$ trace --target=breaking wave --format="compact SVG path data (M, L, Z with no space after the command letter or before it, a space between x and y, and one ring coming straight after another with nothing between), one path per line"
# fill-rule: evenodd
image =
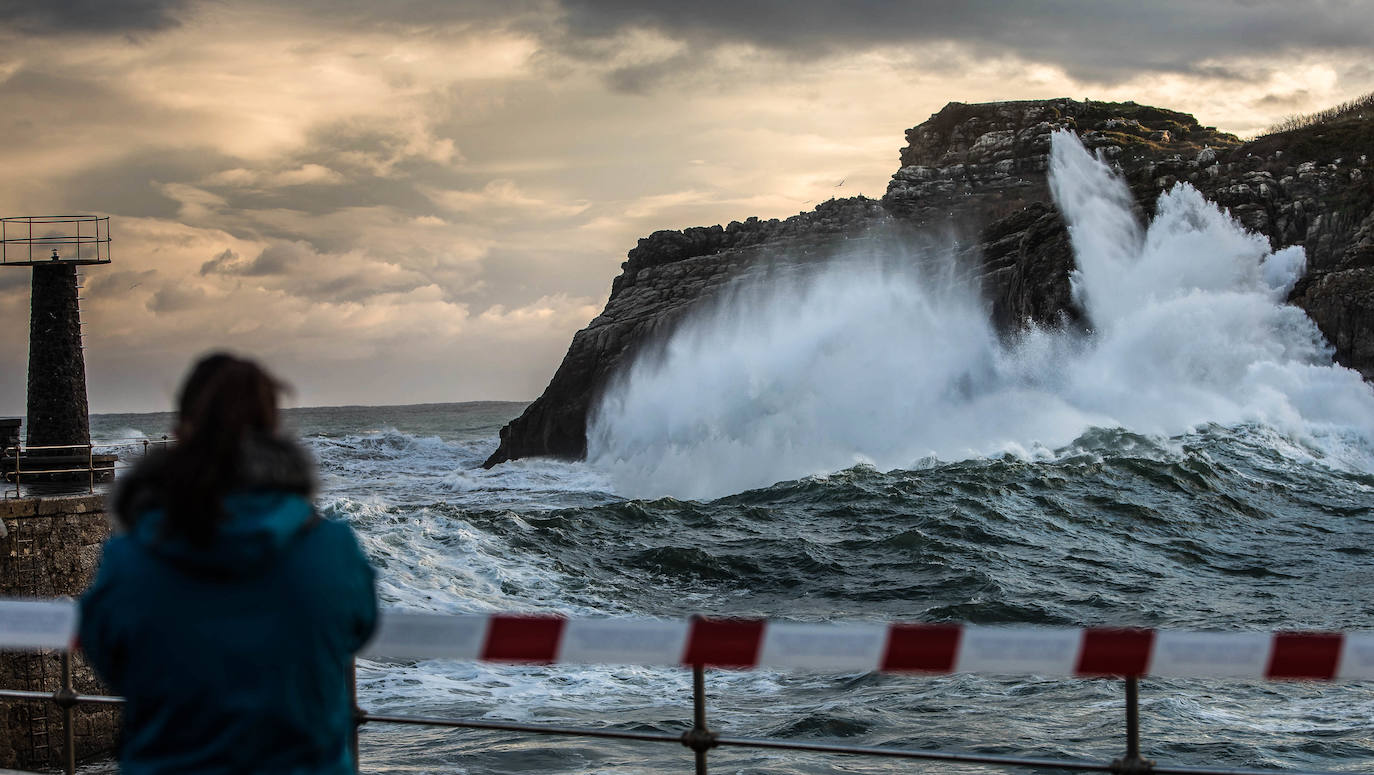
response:
M1283 301L1306 267L1301 247L1275 251L1186 183L1163 194L1148 226L1136 222L1127 186L1067 132L1053 139L1050 184L1069 226L1077 268L1069 279L1089 330L1033 327L1011 339L997 336L975 284L958 280L938 256L911 261L892 255L854 253L817 272L738 287L719 304L704 306L659 349L643 355L605 394L589 422L589 459L623 495L709 498L862 464L888 470L983 457L1053 458L1092 428L1119 429L1168 440L1207 425L1268 428L1308 455L1338 467L1371 470L1374 453L1374 394L1355 372L1332 364L1330 349L1306 314Z

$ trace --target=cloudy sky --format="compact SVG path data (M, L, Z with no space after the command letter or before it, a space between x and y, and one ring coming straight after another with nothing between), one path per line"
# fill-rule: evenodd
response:
M0 0L0 214L97 213L112 216L114 264L88 271L84 305L90 402L95 412L162 410L191 357L217 346L257 355L296 386L298 406L535 398L548 381L573 335L600 310L626 251L653 230L794 215L833 195L882 195L907 129L947 103L1062 96L1134 100L1193 112L1205 123L1247 136L1292 113L1316 110L1374 90L1374 1L848 0L514 0L479 2L432 0ZM27 341L28 270L0 268L0 413L22 415Z

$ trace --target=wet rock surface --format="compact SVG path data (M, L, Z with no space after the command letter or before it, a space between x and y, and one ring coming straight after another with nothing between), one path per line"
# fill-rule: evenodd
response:
M604 311L577 335L544 394L501 431L501 442L487 466L526 456L547 455L575 459L585 456L588 415L602 389L642 348L662 341L690 308L716 297L727 285L756 273L804 267L848 251L865 240L941 233L953 242L961 267L978 278L998 330L1010 334L1029 324L1074 325L1082 316L1072 302L1069 280L1074 260L1066 228L1053 204L1047 181L1051 134L1058 129L1073 131L1127 180L1143 218L1152 215L1158 194L1185 181L1225 208L1246 228L1266 236L1274 248L1301 244L1307 253L1308 270L1289 298L1311 316L1334 349L1335 359L1374 380L1374 164L1374 115L1351 117L1246 142L1198 123L1191 115L1142 105L1058 99L977 104L952 103L906 133L908 143L882 200L858 198L831 200L795 217L653 233L630 251Z

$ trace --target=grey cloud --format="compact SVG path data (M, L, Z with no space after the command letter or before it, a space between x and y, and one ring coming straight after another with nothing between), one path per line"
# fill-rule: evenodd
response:
M200 276L207 276L213 274L233 274L242 263L240 255L231 249L226 249L201 265L199 272Z
M16 267L0 267L0 293L14 289L29 288L31 279L30 272Z
M497 304L512 308L522 307L543 297L562 293L574 297L607 298L611 280L615 273L615 258L597 254L572 254L565 250L542 251L495 249L484 258L475 284L468 290L454 294L454 300L481 306ZM606 267L604 272L588 270L600 260Z
M1095 82L1112 81L1140 71L1199 72L1204 59L1237 55L1263 57L1285 50L1371 51L1369 5L1359 2L1292 3L1287 0L1266 0L1198 3L1194 0L1159 0L1149 3L1112 3L1095 0L1048 0L1032 3L1015 0L933 0L921 3L886 0L853 0L845 4L824 0L775 0L758 3L717 0L683 3L672 0L565 0L566 50L574 56L585 39L603 37L631 28L649 28L703 50L725 43L745 43L802 59L888 46L951 42L965 44L985 56L1005 53L1059 64L1077 78Z
M205 292L198 288L187 288L175 285L166 285L154 294L147 304L148 309L157 314L175 312L193 308L202 305L206 298Z
M238 253L230 249L226 249L201 265L199 272L201 276L207 276L212 274L257 277L275 276L286 274L303 252L300 248L290 245L275 244L266 248L256 257L250 261L243 260Z
M1306 90L1298 90L1283 94L1268 94L1256 101L1257 105L1264 108L1298 108L1309 105L1312 99L1310 93Z
M383 293L412 291L420 285L419 281L396 283L388 285L380 285L369 275L362 273L353 273L321 282L313 282L308 285L297 288L296 292L300 295L337 302L360 302Z
M256 278L264 285L283 290L293 295L318 301L341 302L359 302L381 294L411 291L429 282L423 276L411 273L381 279L365 271L343 271L336 274L321 271L321 262L333 262L337 257L321 252L315 244L297 242L279 242L270 245L249 261L231 249L224 250L201 265L199 275Z
M157 271L149 269L140 271L126 270L103 271L90 273L85 283L85 293L86 297L109 296L122 296L135 288L148 282L157 275Z
M556 0L500 0L489 2L470 0L389 0L385 3L374 0L298 0L291 4L303 10L312 11L331 21L342 21L349 24L368 23L394 24L420 28L455 24L522 29L543 28L556 7Z
M647 64L619 68L611 71L605 77L606 84L615 91L632 94L647 94L660 83L674 75L701 64L702 57L689 53L671 57L664 60Z
M126 216L175 219L182 204L167 196L160 183L193 183L212 172L233 164L232 159L209 148L178 149L172 148L143 149L113 162L88 168L60 181L58 188L70 201L70 207L82 211L97 211Z
M190 4L189 0L0 0L0 23L6 23L23 32L33 34L108 33L125 34L156 31L178 26L180 13Z
M243 212L259 210L288 209L304 214L315 215L330 213L345 208L384 206L395 207L414 214L437 214L431 200L416 189L415 176L407 175L403 177L391 178L361 177L348 179L338 183L297 185L288 189L268 189L244 190L226 186L205 184L203 188L223 198L228 209ZM295 237L299 235L267 232L270 236Z
M271 276L285 274L291 268L294 258L298 257L301 251L297 248L279 245L273 245L264 249L254 260L243 267L238 273L247 276Z

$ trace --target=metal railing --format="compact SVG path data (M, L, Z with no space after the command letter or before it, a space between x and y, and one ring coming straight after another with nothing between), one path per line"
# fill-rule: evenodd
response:
M48 216L16 216L0 218L0 264L29 265L54 261L63 261L87 264L102 264L110 262L109 216L79 215L52 215Z
M366 723L378 723L511 732L564 737L574 737L680 745L691 749L696 775L708 775L708 753L715 748L759 749L997 766L1113 773L1120 775L1286 775L1340 775L1332 771L1308 770L1278 770L1161 764L1143 756L1140 737L1139 679L1133 676L1124 678L1124 753L1111 761L1020 756L934 749L915 749L802 742L780 739L724 736L708 726L704 667L693 667L692 727L682 734L574 727L549 724L504 722L475 719L373 714L358 706L355 671L350 669L349 682L355 721L351 742L355 772L361 772L357 731ZM0 698L51 701L62 713L64 772L71 775L77 771L73 713L80 704L119 705L124 699L112 696L76 694L72 684L71 653L62 651L61 686L54 692L11 690L0 690Z
M30 477L29 485L44 483L43 477L52 477L57 475L85 473L89 493L94 493L98 477L129 467L128 463L121 463L117 460L97 460L97 455L111 454L105 450L115 451L128 448L140 449L145 456L153 446L164 446L173 442L165 435L158 439L136 438L92 442L87 444L30 446L18 444L0 448L0 457L11 465L0 470L0 475L5 481L6 485L13 484L13 489L5 488L4 497L21 497L24 476ZM66 456L54 456L54 459L66 458L79 460L84 451L85 457L84 465L70 465L58 468L47 466L36 468L24 468L25 462L41 465L45 458L29 454L36 451L54 453L63 450L74 453Z

